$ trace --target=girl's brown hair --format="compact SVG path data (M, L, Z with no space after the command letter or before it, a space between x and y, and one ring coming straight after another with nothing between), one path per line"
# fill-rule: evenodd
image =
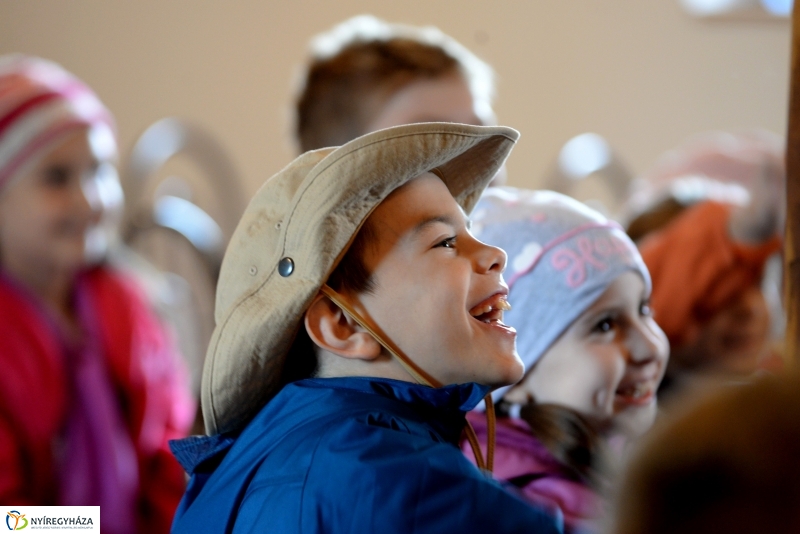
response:
M528 403L521 407L520 418L528 424L532 433L562 465L569 476L598 490L603 489L606 483L605 464L606 457L605 442L600 433L599 425L576 411L561 405L537 403L534 398L530 397ZM498 405L498 415L507 417L509 405L501 401Z

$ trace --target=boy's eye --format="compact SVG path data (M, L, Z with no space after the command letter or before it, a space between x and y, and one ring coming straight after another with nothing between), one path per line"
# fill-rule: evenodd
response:
M456 242L456 236L452 236L436 244L434 248L444 247L442 248L455 248Z

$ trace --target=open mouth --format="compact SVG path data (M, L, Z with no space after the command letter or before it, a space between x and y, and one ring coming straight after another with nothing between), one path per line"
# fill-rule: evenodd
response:
M638 381L622 385L615 391L615 399L620 402L627 404L638 405L644 405L649 403L655 398L655 389L652 381Z
M503 319L503 312L511 309L511 306L507 300L506 295L500 293L496 293L475 306L469 311L470 315L477 320L489 324L496 324L505 326L502 321Z

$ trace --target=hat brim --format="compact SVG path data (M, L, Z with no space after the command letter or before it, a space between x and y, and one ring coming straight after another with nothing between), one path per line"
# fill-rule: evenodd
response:
M448 123L424 123L391 128L368 134L338 148L318 150L304 154L266 182L251 201L233 235L224 258L217 289L216 316L217 324L207 353L202 380L202 407L208 434L234 432L241 429L278 392L283 365L306 310L348 248L365 219L391 192L421 174L435 170L460 206L469 213L510 152L520 133L508 127L485 127ZM291 258L295 268L289 276L281 276L277 267L282 258Z

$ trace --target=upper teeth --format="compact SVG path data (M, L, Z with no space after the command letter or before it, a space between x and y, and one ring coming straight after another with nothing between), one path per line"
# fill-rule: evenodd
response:
M501 297L492 304L484 304L480 306L474 308L470 311L471 315L476 316L482 315L490 312L494 310L498 310L505 311L511 310L511 306L505 297Z
M649 391L646 385L642 383L637 384L629 387L623 392L626 394L634 398L638 398L643 396Z

